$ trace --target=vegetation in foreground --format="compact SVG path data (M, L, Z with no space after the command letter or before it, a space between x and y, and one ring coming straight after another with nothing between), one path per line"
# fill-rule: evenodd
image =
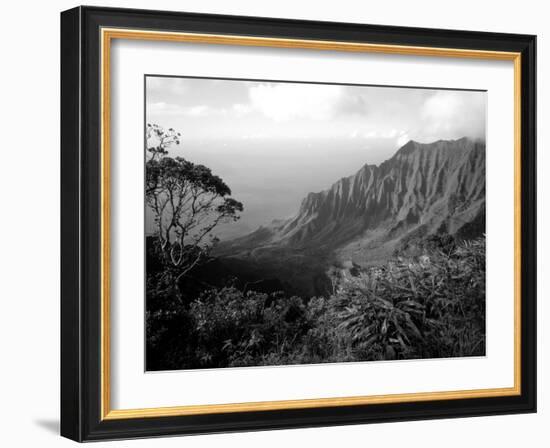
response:
M208 289L192 301L182 300L181 294L170 282L150 281L148 285L147 336L147 370L185 369L359 361L476 356L485 355L485 238L459 242L450 237L433 237L423 248L422 255L404 258L398 256L385 264L365 270L342 271L335 283L334 293L329 296L304 299L279 292L272 293L244 292L234 286Z

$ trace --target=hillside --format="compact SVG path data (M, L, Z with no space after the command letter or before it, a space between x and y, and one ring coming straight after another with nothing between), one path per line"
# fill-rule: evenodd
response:
M269 265L271 275L277 276L278 269L284 269L286 276L295 277L298 282L304 282L299 277L317 278L330 264L366 266L387 260L395 251L413 245L431 235L440 233L469 238L484 234L485 218L485 143L465 138L457 140L442 140L427 144L410 141L396 152L394 156L377 166L366 164L353 175L339 180L326 190L309 194L304 198L296 215L288 220L277 220L244 237L221 244L217 249L216 255L253 263L259 272Z

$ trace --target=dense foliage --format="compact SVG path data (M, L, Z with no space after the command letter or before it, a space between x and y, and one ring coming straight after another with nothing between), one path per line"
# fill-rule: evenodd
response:
M153 276L148 280L147 333L147 363L150 370L266 365L466 356L484 355L485 351L485 237L463 242L448 238L436 240L422 248L422 255L397 257L383 265L367 269L341 270L336 275L334 293L329 297L316 297L304 299L279 292L272 293L244 292L234 286L207 289L191 301L183 300L173 284Z

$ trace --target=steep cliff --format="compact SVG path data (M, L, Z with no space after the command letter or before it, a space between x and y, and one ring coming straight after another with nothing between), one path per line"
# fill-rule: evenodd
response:
M334 251L351 256L368 248L375 250L370 254L375 258L394 249L402 238L414 236L422 237L438 232L455 234L461 230L476 233L484 226L485 196L485 142L463 138L458 140L441 140L427 145L411 141L398 150L393 157L379 165L365 165L354 175L339 180L327 190L309 194L304 198L296 215L289 220L278 220L245 237L236 240L226 246L236 250L240 248L253 251L269 247L280 247ZM363 253L359 261L364 261L368 254Z

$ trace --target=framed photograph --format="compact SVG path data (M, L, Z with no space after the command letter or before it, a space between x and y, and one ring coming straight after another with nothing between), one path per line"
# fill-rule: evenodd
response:
M80 7L61 13L61 233L62 239L61 434L81 441L536 412L536 355L535 36L89 7Z

